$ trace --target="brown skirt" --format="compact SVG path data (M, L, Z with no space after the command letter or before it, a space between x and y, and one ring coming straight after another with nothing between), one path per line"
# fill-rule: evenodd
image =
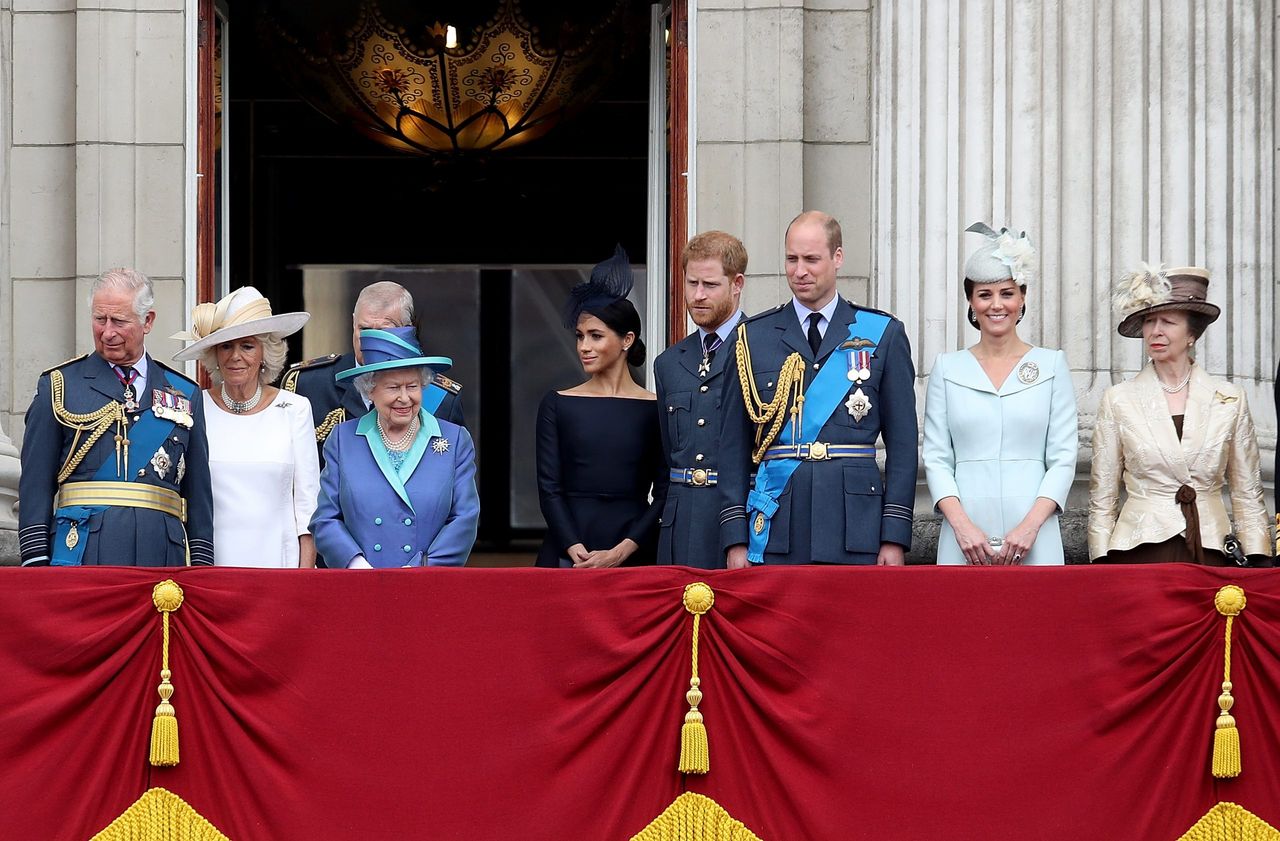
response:
M1184 537L1176 536L1160 543L1144 543L1128 550L1111 550L1103 557L1096 559L1093 563L1124 564L1176 563L1195 563L1194 559ZM1218 567L1235 566L1221 551L1204 548L1205 565Z

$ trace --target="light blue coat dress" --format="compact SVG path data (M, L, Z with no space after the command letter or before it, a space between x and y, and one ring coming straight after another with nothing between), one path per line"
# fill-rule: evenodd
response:
M969 519L989 537L1006 535L1026 516L1038 497L1052 499L1062 511L1075 475L1078 435L1076 403L1066 356L1063 351L1032 347L997 390L969 349L943 354L936 359L928 381L924 427L923 458L933 503L950 496L958 497ZM1045 521L1023 565L1063 564L1064 557L1057 513ZM939 540L938 564L966 564L952 529L944 519Z
M360 554L374 567L464 565L476 539L479 512L474 445L467 429L436 418L424 410L420 414L421 428L399 471L394 468L378 431L375 411L336 426L325 443L320 495L311 526L319 553L334 567L343 567Z

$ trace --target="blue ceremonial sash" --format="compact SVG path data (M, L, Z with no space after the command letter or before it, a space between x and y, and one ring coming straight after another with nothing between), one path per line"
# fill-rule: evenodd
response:
M779 458L761 461L757 470L754 488L749 492L747 501L748 523L748 561L757 564L763 563L773 517L778 508L778 500L801 462L800 458ZM792 424L785 424L778 438L779 445L787 446L814 442L823 426L828 422L848 392L847 365L837 364L837 356L846 361L855 348L843 346L833 352L806 390L804 396L804 415L799 442L792 438ZM877 348L890 319L885 315L858 309L849 328L848 339L860 338L870 342L859 349Z
M121 480L115 453L111 453L92 477L92 481L130 481L149 463L152 456L174 428L176 422L158 417L153 411L144 411L137 422L131 426L128 433L130 454L125 477ZM106 506L69 506L58 508L55 513L56 527L50 562L51 566L73 566L81 564L88 540L87 523L93 515L105 511ZM180 381L169 385L190 401L195 387L187 387ZM69 540L75 528L75 540Z
M448 393L446 389L433 382L427 388L422 398L421 407L425 409L434 416Z

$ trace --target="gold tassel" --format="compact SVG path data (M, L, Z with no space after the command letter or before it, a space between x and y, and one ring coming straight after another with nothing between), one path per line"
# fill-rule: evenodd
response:
M691 673L690 688L686 694L686 699L690 706L681 729L681 749L678 769L681 773L706 774L709 770L709 751L707 734L703 717L697 706L703 699L698 672L699 635L701 616L710 610L714 602L714 593L708 585L701 581L686 585L683 596L683 603L686 610L693 615Z
M183 601L183 591L171 578L156 584L153 590L153 603L162 616L162 657L161 682L157 689L161 701L156 710L152 725L149 761L153 767L175 767L179 761L178 726L174 707L169 703L174 691L169 666L170 613L178 609Z
M1246 603L1245 592L1237 585L1228 585L1221 588L1215 596L1215 606L1219 613L1226 616L1225 631L1224 677L1218 703L1220 710L1215 726L1212 760L1212 775L1217 778L1234 778L1241 774L1241 760L1240 741L1235 719L1230 713L1234 703L1231 678L1231 638L1234 619L1244 610Z

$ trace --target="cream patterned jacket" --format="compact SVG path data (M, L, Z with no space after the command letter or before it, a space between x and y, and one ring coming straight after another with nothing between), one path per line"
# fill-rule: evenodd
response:
M1264 502L1255 429L1243 391L1235 385L1209 377L1197 364L1192 369L1181 442L1178 437L1152 365L1148 365L1133 379L1106 389L1099 408L1093 438L1089 523L1089 556L1095 560L1111 550L1128 550L1140 544L1165 541L1185 531L1184 517L1174 497L1183 483L1194 489L1204 549L1222 549L1224 536L1233 530L1220 494L1225 483L1229 488L1237 538L1246 554L1270 554L1270 524ZM1120 504L1122 483L1127 498Z

